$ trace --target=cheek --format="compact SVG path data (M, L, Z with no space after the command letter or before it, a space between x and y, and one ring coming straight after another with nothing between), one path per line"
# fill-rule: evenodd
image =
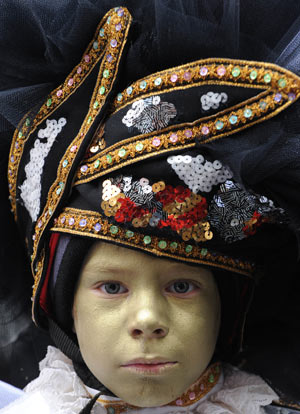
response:
M91 355L96 354L98 359L102 355L108 355L111 351L111 344L115 342L120 332L119 320L118 315L115 311L108 306L104 305L100 306L99 301L93 294L88 294L83 297L79 294L79 299L75 298L73 310L75 331L78 339L79 345L83 355ZM99 351L101 348L101 354Z
M214 349L218 336L220 321L220 307L219 300L217 295L209 295L206 297L202 297L192 306L187 305L185 312L181 313L179 318L181 327L179 328L182 333L182 339L187 344L189 344L192 350L197 353L201 348L206 349L209 353L212 348Z

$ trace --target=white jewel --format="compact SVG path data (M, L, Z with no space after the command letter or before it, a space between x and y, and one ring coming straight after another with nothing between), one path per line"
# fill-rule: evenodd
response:
M26 178L20 188L21 192L20 195L25 207L29 213L33 222L37 220L40 210L41 184L41 179L45 160L49 153L54 143L57 136L61 131L67 122L65 118L60 118L58 121L54 120L46 120L46 129L40 129L37 134L40 139L36 139L33 147L30 151L30 160L25 167ZM46 138L46 141L40 141Z
M208 92L207 94L201 96L200 101L201 101L201 105L203 110L207 111L211 109L218 109L221 103L226 103L228 99L228 98L227 94L223 92L221 93Z

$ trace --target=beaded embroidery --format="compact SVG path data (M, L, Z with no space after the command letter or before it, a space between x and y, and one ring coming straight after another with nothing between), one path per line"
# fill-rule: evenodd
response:
M118 9L108 13L112 16L106 21L106 25L112 23L112 27L110 35L106 52L112 57L108 60L103 60L100 67L99 74L91 103L87 114L80 131L76 137L67 149L58 167L57 178L52 185L49 191L48 199L43 211L35 227L35 233L33 236L33 252L31 258L33 267L40 239L44 231L64 192L64 186L78 151L90 126L101 109L110 90L114 81L118 67L121 55L127 36L130 25L131 17L126 9ZM116 32L115 26L122 21L122 18L124 25L122 30ZM117 10L122 10L123 12L120 18ZM108 71L108 76L101 76L106 71Z
M156 132L149 133L122 140L84 161L86 167L84 171L78 170L75 184L84 183L129 164L169 151L195 147L195 137L202 144L236 133L244 129L271 118L292 104L300 95L300 78L293 73L276 65L267 63L226 59L206 59L160 72L138 81L119 94L114 103L113 109L114 113L126 106L143 98L156 97L158 93L169 92L207 84L239 86L264 90L256 96L218 113L197 120L192 123L182 124L172 128L168 127L162 130L160 134ZM191 76L184 76L188 71Z
M133 127L137 128L141 133L148 133L153 131L162 129L168 126L170 119L176 117L177 113L175 106L172 103L162 102L160 96L155 96L145 99L141 99L133 103L131 109L128 110L122 121L128 128Z
M24 146L37 127L71 96L86 79L100 59L103 58L103 60L100 71L102 78L98 77L98 88L94 93L85 127L80 130L83 137L102 107L114 79L114 71L118 67L120 59L128 33L131 21L131 16L126 8L120 8L121 12L117 8L109 11L103 18L97 28L95 38L91 41L83 55L81 60L66 79L64 83L54 90L48 97L40 109L37 115L32 119L29 115L24 117L20 124L19 128L15 130L10 151L8 174L8 178L11 204L15 219L17 221L16 202L16 184L19 165L23 152ZM121 30L115 28L119 23Z
M217 230L219 234L228 244L245 238L256 233L259 226L265 222L275 222L282 223L285 219L284 210L280 208L275 208L273 201L264 196L261 196L244 191L238 184L229 180L220 186L218 193L214 196L209 206L208 217L213 228Z
M232 174L228 167L223 166L221 162L217 160L211 162L205 160L203 156L199 154L195 158L188 155L180 155L168 157L168 162L181 180L195 193L200 191L208 193L212 191L212 186L220 183L224 183L228 178L232 178Z
M108 179L103 182L103 190L101 207L105 215L109 217L113 216L116 221L120 223L131 223L133 227L137 228L150 226L159 228L169 227L178 234L186 241L193 239L198 242L212 239L213 235L210 229L210 223L206 220L207 212L207 203L205 198L192 192L188 188L181 186L173 187L170 185L166 185L164 181L155 182L151 186L148 178L142 178L137 181L133 181L131 177L118 176L116 179Z
M91 237L97 239L116 242L126 246L132 247L149 252L155 255L173 258L193 263L205 264L239 273L251 277L255 269L254 264L240 259L234 259L223 254L211 251L205 247L193 245L171 239L159 238L159 237L129 230L121 226L115 225L111 223L100 213L72 208L65 208L55 221L51 231Z
M31 217L32 221L36 221L40 210L41 182L41 178L43 171L44 162L54 143L57 136L61 131L67 122L65 118L60 118L58 122L55 120L46 120L47 128L38 130L38 137L41 138L35 140L33 147L30 151L30 160L25 167L26 178L20 188L21 192L20 195L24 203L24 205ZM46 138L46 142L39 140Z
M240 86L266 90L279 90L285 94L291 93L296 95L290 97L290 101L299 97L299 77L293 73L275 64L262 62L220 58L207 58L152 74L135 82L124 91L118 95L114 102L113 110L117 111L137 99L154 94L187 88L206 84L210 84Z

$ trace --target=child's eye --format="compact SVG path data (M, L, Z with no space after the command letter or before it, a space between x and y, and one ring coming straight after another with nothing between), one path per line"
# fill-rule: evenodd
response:
M103 283L103 284L99 286L99 288L103 293L112 294L118 294L126 292L126 288L123 287L120 283L114 282L106 282L108 283ZM123 288L123 292L122 290Z
M173 283L173 284L169 286L169 289L171 289L172 293L183 294L189 293L193 291L198 289L198 286L192 282L181 280L182 281L177 281ZM174 286L174 290L172 289Z

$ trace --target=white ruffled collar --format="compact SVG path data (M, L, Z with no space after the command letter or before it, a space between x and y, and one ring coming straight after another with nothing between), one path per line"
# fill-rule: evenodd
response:
M217 381L206 395L198 401L187 406L170 405L159 407L136 409L129 410L130 414L181 414L185 412L193 412L201 414L260 414L264 413L263 407L272 403L277 397L274 391L258 376L246 373L226 364L223 368L223 374L219 375ZM51 414L78 414L96 391L86 387L74 371L72 361L56 348L49 346L46 357L40 363L40 376L25 387L26 394L39 392L43 397L49 406ZM93 414L113 414L114 410L106 408L124 403L118 398L101 395L94 407Z

